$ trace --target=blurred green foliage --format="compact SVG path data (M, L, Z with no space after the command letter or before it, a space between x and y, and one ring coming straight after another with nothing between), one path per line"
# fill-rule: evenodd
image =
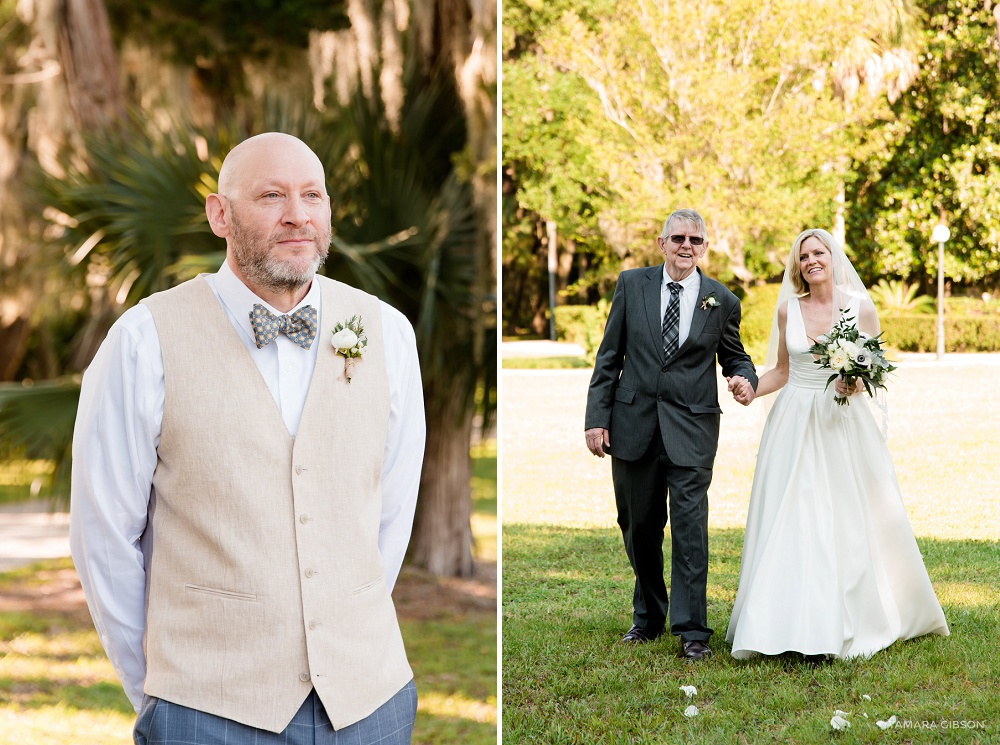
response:
M903 280L932 295L938 255L928 236L941 219L952 228L944 266L947 277L964 288L1000 288L1000 214L993 207L1000 185L1000 85L997 29L991 5L969 0L917 0L913 2L776 2L763 7L751 1L631 6L596 0L545 3L517 0L503 5L505 203L503 207L505 324L509 334L540 329L538 319L547 306L546 220L557 222L561 260L568 240L574 242L570 286L583 294L569 300L594 302L608 293L621 269L659 261L653 242L663 218L675 207L694 207L707 217L713 246L703 266L727 283L746 285L778 276L793 236L806 227L833 228L839 211L846 223L846 245L869 287L881 279Z
M941 219L950 227L951 238L945 245L945 272L947 277L972 284L988 278L993 285L1000 279L1000 215L994 207L1000 187L1000 87L997 30L990 5L973 0L922 0L918 4L925 13L919 57L920 73L913 86L892 105L892 115L874 123L862 134L865 140L876 145L864 159L854 160L847 192L849 211L847 242L857 251L859 272L869 280L884 275L908 277L930 292L937 272L937 246L929 240L933 228Z

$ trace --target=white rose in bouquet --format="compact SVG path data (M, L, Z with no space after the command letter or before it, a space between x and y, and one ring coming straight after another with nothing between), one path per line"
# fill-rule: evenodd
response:
M836 349L830 356L830 365L832 369L841 372L847 371L850 367L851 360L847 351L843 349Z
M840 348L846 352L852 360L856 359L862 348L856 344L846 339L840 338L837 342Z

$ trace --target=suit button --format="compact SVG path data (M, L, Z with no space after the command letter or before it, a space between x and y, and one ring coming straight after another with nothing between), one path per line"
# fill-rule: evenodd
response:
M663 402L663 400L664 400L662 395L661 395L657 397L657 401L659 402Z
M310 675L306 672L302 672L299 676L300 681L304 682L308 682L310 679Z

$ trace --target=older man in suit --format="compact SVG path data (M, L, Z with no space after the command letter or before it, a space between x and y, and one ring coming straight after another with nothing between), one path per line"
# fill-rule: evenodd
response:
M322 163L305 143L284 133L267 133L247 139L228 154L220 170L218 192L207 197L207 222L228 248L222 269L147 298L117 321L84 377L75 434L71 512L71 549L100 638L138 714L133 737L138 745L410 743L417 697L390 594L400 568L412 525L424 443L421 385L413 330L403 315L371 295L316 274L331 243L331 209Z
M682 656L695 661L710 655L706 592L708 563L707 498L718 441L721 410L718 403L716 365L717 358L735 399L746 406L752 401L757 383L754 365L742 346L739 333L741 310L739 300L721 283L704 275L696 266L708 249L704 219L694 210L677 210L668 217L656 242L665 259L663 265L624 271L619 277L590 385L585 424L587 446L598 458L610 453L618 516L628 557L635 574L633 626L623 637L624 642L639 643L653 640L664 632L668 610L662 547L664 529L669 517L672 539L670 632L680 638Z

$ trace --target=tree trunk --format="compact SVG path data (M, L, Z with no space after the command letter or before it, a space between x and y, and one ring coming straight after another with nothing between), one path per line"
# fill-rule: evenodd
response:
M994 20L995 20L997 40L998 44L1000 44L1000 4L994 6L993 11ZM998 59L998 69L1000 69L1000 59Z
M564 292L568 286L570 274L574 264L574 260L576 252L575 241L571 239L565 239L562 246L563 250L559 254L558 258L557 283L557 291Z
M546 222L547 244L547 266L548 288L549 326L549 339L553 341L557 339L555 324L556 294L557 252L557 223L549 218Z
M463 411L459 409L460 396L428 390L426 403L427 438L417 510L409 551L411 562L438 576L470 577L473 572L471 518L471 459L469 450L472 426L472 410Z
M63 69L70 101L78 124L85 129L107 129L117 125L125 115L116 53L103 0L65 0L59 31L59 56Z
M116 52L113 43L103 0L23 0L18 3L17 11L22 20L31 27L34 38L26 58L42 68L56 62L62 74L42 81L38 93L37 113L29 133L29 144L36 153L43 169L57 176L63 175L59 159L68 143L78 153L83 151L81 133L113 127L124 115L123 99Z

